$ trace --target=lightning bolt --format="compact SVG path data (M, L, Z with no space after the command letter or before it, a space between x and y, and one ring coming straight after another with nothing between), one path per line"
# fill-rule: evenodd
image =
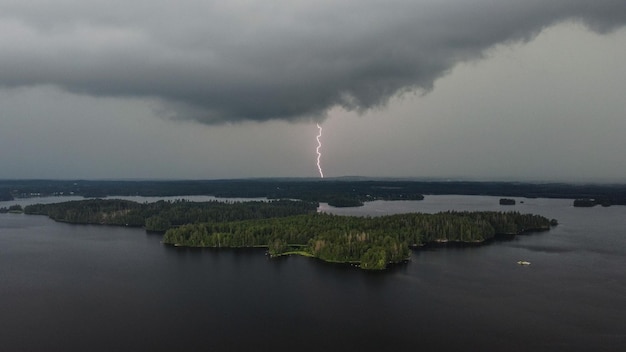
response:
M319 172L321 178L324 178L323 172L321 167L320 162L321 154L320 149L322 145L321 144L320 138L322 135L322 128L318 123L317 126L318 130L319 128L319 133L316 137L316 139L318 143L318 145L316 149L317 157L317 165Z

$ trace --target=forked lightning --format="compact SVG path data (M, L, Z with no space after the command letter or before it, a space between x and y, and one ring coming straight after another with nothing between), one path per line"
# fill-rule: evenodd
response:
M318 123L317 126L318 130L319 128L319 132L316 138L318 143L318 145L316 149L317 157L317 165L319 172L321 178L325 178L324 177L320 162L321 154L320 150L321 146L321 143L320 138L322 135L322 128Z

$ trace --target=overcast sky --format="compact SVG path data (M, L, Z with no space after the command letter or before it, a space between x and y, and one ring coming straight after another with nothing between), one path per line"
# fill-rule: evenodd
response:
M626 182L626 7L623 0L513 0L311 1L110 0L0 1L0 178L180 178L319 177L316 161L316 122L323 126L321 164L326 177L346 176L423 177L490 180L504 180Z

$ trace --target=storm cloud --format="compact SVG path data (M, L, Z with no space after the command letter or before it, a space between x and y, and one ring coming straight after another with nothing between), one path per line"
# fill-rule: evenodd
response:
M51 85L73 93L100 97L137 97L153 99L160 103L161 113L172 118L190 119L209 124L243 121L319 119L332 107L340 106L348 110L362 111L385 105L391 97L407 92L431 90L435 80L449 72L457 63L480 58L487 49L499 44L530 40L544 28L565 20L581 21L592 30L604 33L626 24L626 7L623 0L548 0L538 1L480 0L370 1L205 1L188 0L176 1L0 1L0 86L6 88Z

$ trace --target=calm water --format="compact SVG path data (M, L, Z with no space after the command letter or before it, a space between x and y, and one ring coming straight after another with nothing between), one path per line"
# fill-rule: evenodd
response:
M431 212L446 210L515 210L559 219L560 225L549 232L530 235L473 248L430 248L414 252L410 262L383 273L366 273L351 267L327 264L298 256L269 261L262 250L191 250L162 246L159 237L137 229L59 224L40 216L0 214L0 349L4 351L151 351L336 350L399 350L618 351L626 351L626 207L573 208L570 200L524 199L514 207L499 207L497 197L453 196L429 196L422 202L372 202L359 209L335 209L323 204L319 210L344 214L375 215L412 211ZM519 266L515 262L522 259L533 263L529 266ZM0 208L17 202L0 203Z

